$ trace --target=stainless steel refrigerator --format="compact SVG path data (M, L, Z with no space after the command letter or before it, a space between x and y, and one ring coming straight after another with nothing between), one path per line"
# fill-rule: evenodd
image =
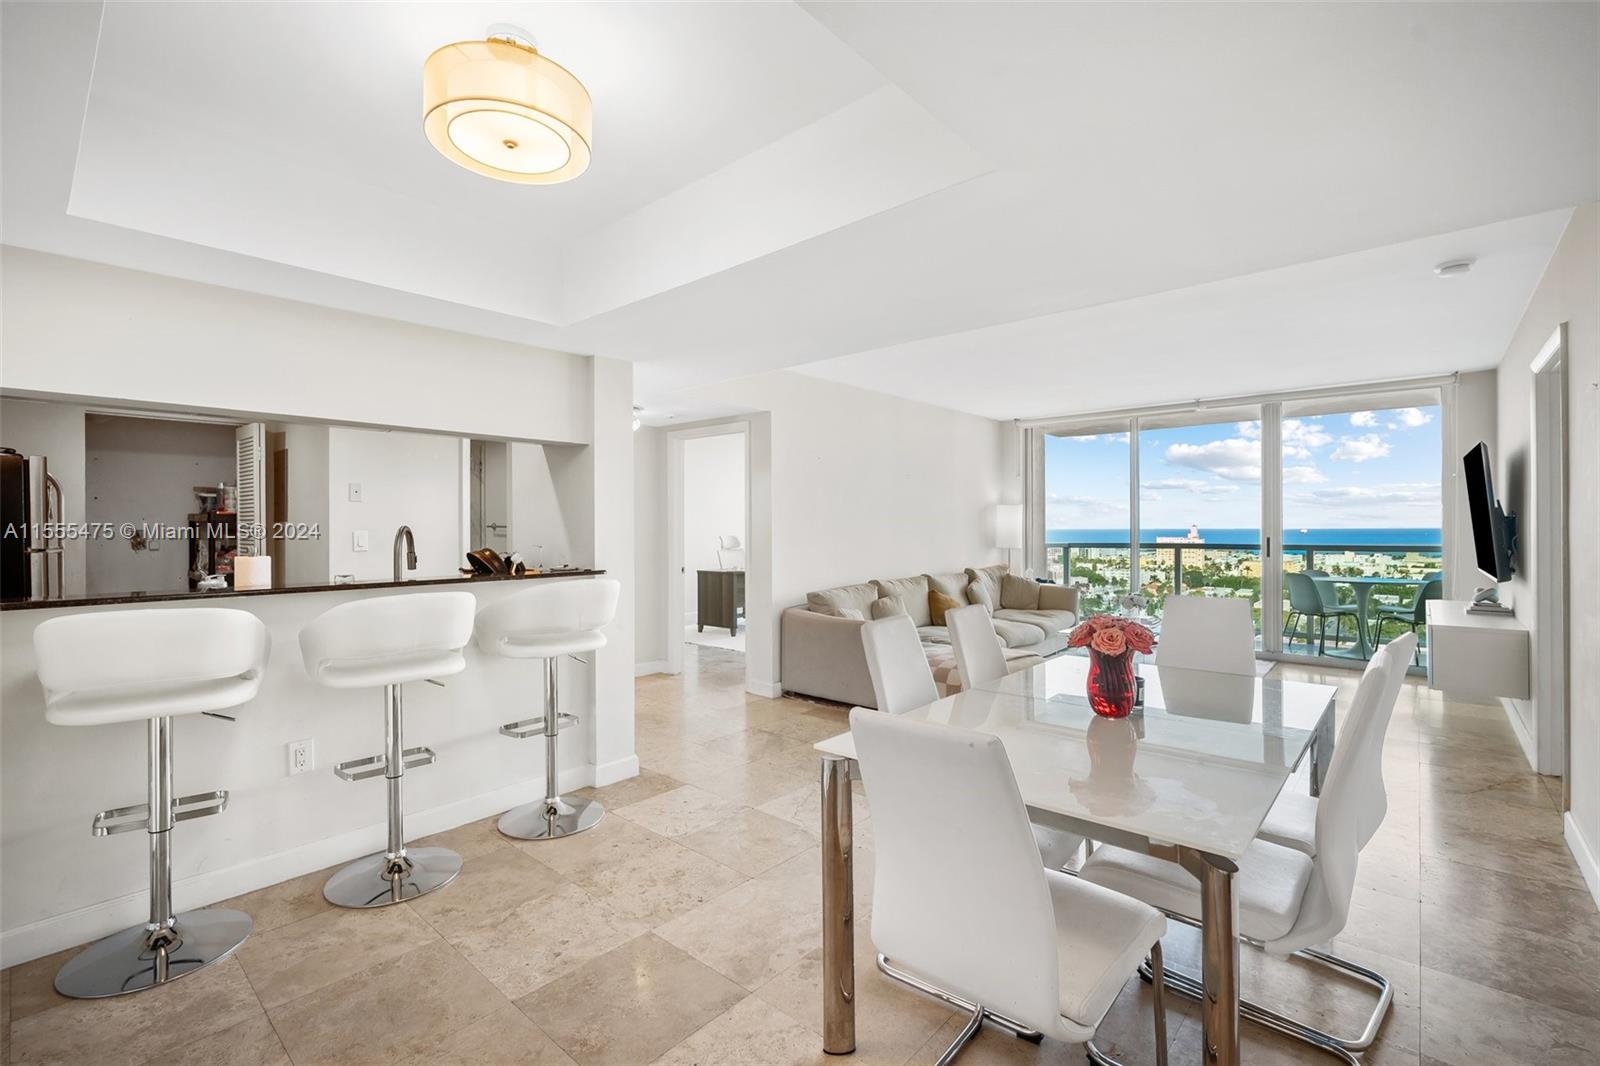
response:
M59 525L64 520L61 486L49 473L46 456L23 456L14 449L0 447L0 598L48 599L62 595L64 587L64 556Z

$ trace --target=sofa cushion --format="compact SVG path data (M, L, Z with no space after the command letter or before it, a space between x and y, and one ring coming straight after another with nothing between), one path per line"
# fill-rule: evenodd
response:
M947 624L946 612L964 606L964 600L936 589L930 589L928 597L931 621L933 625L942 626Z
M831 613L821 608L851 608L861 611L863 617L870 617L870 608L873 601L880 595L872 583L862 583L831 588L807 594L807 604L810 609L822 613Z
M908 611L904 601L895 596L885 596L874 600L871 606L871 617L876 620L907 615Z
M916 626L932 625L928 604L929 585L927 575L919 575L897 579L881 580L875 579L872 584L877 588L879 597L899 597L905 608L905 613L909 614Z
M1035 610L1039 605L1039 583L1029 579L1007 574L1001 578L999 603L1001 608L1009 609Z
M948 628L944 626L930 626L917 627L917 632L921 642L925 646L947 646L951 644Z
M1045 638L1045 632L1039 627L1032 624L996 618L993 623L995 631L1008 648L1027 647L1042 643Z
M983 606L989 610L992 616L995 609L995 604L986 585L979 581L971 581L966 588L966 596L970 604Z
M972 593L968 593L969 601L973 603L984 603L992 609L1000 602L1000 587L1002 576L1008 572L1008 566L1003 563L979 568L968 568L966 572L970 583L978 583L987 595L987 602L980 599L974 599Z
M994 614L995 620L1036 627L1047 637L1071 629L1077 622L1076 615L1070 611L1002 609Z
M838 607L827 606L810 608L813 612L835 617L853 620L862 621L866 620L866 615L860 608L852 607Z
M1040 584L1039 589L1039 610L1067 611L1077 614L1079 605L1079 589L1075 587L1055 584Z
M970 579L965 571L922 575L927 579L930 592L936 591L955 598L962 604L966 604L965 590Z

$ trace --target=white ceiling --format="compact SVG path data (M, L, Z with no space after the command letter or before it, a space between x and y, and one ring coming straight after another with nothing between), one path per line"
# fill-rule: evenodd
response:
M1485 366L1497 361L1573 204L1600 197L1600 22L1593 4L969 4L923 3L109 4L4 4L4 201L0 227L5 242L529 343L638 361L639 398L655 413L696 414L693 385L784 367L999 418L1216 395L1219 375L1271 389ZM452 166L421 135L420 64L433 48L508 21L528 27L545 52L577 73L595 97L595 162L579 181L552 187L501 185ZM1479 258L1469 278L1436 280L1431 265L1459 253Z

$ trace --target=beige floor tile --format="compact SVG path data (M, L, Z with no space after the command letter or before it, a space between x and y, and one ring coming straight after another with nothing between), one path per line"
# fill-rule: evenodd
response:
M522 841L517 844L518 849L571 880L579 880L599 870L624 861L629 854L667 839L622 817L617 817L609 813L592 829L572 836L550 840Z
M435 942L401 957L391 959L352 974L323 989L269 1009L269 1015L296 1066L318 1063L386 1063L424 1049L441 1035L459 1030L507 1004L492 985L445 943Z
M755 805L758 810L794 824L815 838L821 838L821 802L818 778L814 775L813 780L806 784L798 786L768 801ZM853 795L852 812L852 824L859 827L869 819L869 810L861 794L857 793Z
M524 903L553 891L566 881L564 877L516 847L507 846L482 853L464 861L462 871L449 886L409 902L408 906L446 939L457 930L476 927L504 916Z
M661 835L669 837L681 836L716 823L736 812L739 805L692 785L685 786L618 809L614 813L625 819Z
M609 809L628 805L680 787L683 783L665 774L644 768L636 777L599 788L586 788L577 790L574 795L578 797L597 799Z
M405 904L369 910L334 909L266 933L252 936L238 951L238 958L262 1004L269 1009L332 984L364 969L408 953L438 938L438 934Z
M497 826L499 814L411 842L409 846L416 847L430 846L446 848L457 852L465 861L512 846L510 839L499 833Z
M578 882L591 895L609 905L622 915L645 923L648 928L654 928L717 897L745 880L745 875L668 839L657 837L651 844L630 853L620 861L591 871Z
M1600 936L1600 914L1587 891L1513 873L1498 872L1434 857L1421 858L1421 901L1427 905L1448 910L1465 918L1497 922L1502 925L1558 936L1575 927L1588 932L1591 937Z
M274 1028L264 1012L220 1032L185 1045L175 1050L166 1050L148 1060L145 1066L291 1066L291 1062Z
M323 897L323 887L337 866L304 875L221 902L218 907L239 910L251 915L254 937L335 908Z
M1593 1063L1595 1050L1600 1047L1600 1021L1489 988L1467 980L1423 968L1422 1054L1451 1066L1481 1066L1504 1063L1535 1064L1542 1066L1585 1066Z
M517 1005L579 1064L632 1064L652 1061L744 998L745 990L655 935L646 934L610 951L520 999Z
M814 846L816 839L794 824L759 810L745 809L720 822L679 838L680 843L748 876L758 875Z
M53 983L57 973L82 947L74 947L12 967L5 971L8 977L9 1020L14 1022L57 1006L74 1002L55 991Z
M1552 936L1521 926L1465 917L1457 909L1422 905L1423 965L1431 970L1447 973L1509 994L1600 1020L1600 937L1589 923L1576 922Z
M758 997L750 996L696 1032L680 1044L656 1060L660 1066L803 1066L835 1061L825 1054L816 1035Z
M626 917L571 883L528 902L501 918L473 928L453 931L449 941L509 999L517 999L648 930L645 923Z
M963 1050L956 1061L963 1066L1082 1066L1086 1055L1081 1045L1047 1039L1038 1044L1023 1040L999 1029L984 1027ZM931 1066L954 1040L966 1023L966 1018L952 1016L907 1061L907 1066ZM1130 1064L1136 1062L1154 1062L1153 1058L1142 1060L1129 1058L1121 1060Z
M757 729L739 729L729 735L701 744L706 750L730 765L751 762L791 750L809 748L804 742L790 737Z
M262 1015L261 1007L237 959L229 958L170 984L133 995L97 1000L72 1000L12 1023L11 1061L19 1066L58 1064L69 1066L144 1062Z
M412 1053L394 1061L391 1066L573 1066L573 1060L546 1034L513 1005L506 1003L461 1029L430 1037Z
M1417 963L1420 951L1419 904L1412 900L1369 889L1359 889L1352 894L1350 914L1344 930L1332 940L1336 953L1347 954L1358 948L1380 952L1392 957Z

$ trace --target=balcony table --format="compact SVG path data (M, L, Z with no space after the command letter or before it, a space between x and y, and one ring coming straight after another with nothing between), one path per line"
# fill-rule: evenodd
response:
M1145 680L1145 707L1124 720L1102 719L1090 710L1085 692L1088 659L1066 655L909 712L913 718L996 735L1004 746L1033 822L1178 861L1201 882L1205 1047L1215 1049L1206 1062L1234 1066L1238 1064L1239 956L1231 877L1289 776L1307 752L1320 764L1332 756L1334 687L1142 664L1137 668ZM824 1051L847 1055L855 1048L855 1008L851 768L856 756L851 734L845 733L814 745L821 755Z
M1354 590L1358 613L1357 650L1362 660L1371 659L1372 647L1368 639L1368 605L1372 589L1379 586L1406 587L1420 589L1427 581L1422 578L1357 577L1332 576L1323 577L1313 577L1313 581L1321 585L1350 585Z

